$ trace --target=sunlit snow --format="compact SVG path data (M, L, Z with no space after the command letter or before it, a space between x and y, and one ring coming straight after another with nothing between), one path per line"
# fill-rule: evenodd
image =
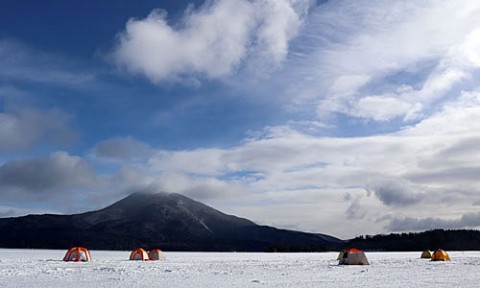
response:
M450 252L451 262L434 262L420 258L421 252L393 253L373 252L367 253L371 266L337 266L337 253L229 253L165 252L165 261L128 261L129 251L92 251L93 262L80 263L66 262L61 261L65 251L61 250L36 250L0 249L0 287L160 287L383 287L475 287L478 283L478 270L480 266L480 252Z

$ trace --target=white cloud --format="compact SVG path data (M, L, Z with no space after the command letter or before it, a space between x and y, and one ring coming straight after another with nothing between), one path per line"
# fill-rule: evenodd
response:
M367 96L360 99L356 104L354 108L357 111L352 111L351 114L359 117L372 119L376 121L386 121L396 117L400 117L404 115L409 114L412 109L412 104L397 99L393 97L371 96Z
M337 95L352 95L357 90L361 88L371 80L370 76L366 75L342 75L336 79L330 88L332 94Z
M283 61L287 54L289 42L296 35L301 24L303 15L309 4L310 0L283 0L279 1L265 0L260 1L232 0L207 1L199 8L190 7L185 13L181 22L174 25L169 25L165 11L159 10L152 11L148 17L142 20L130 19L126 25L126 29L120 36L118 45L114 52L115 61L132 72L145 75L154 82L160 82L200 76L204 75L209 78L216 78L229 75L242 65L248 59L261 60L262 64L255 61L252 66L277 65Z
M259 50L254 52L260 54L258 59L267 59L271 61L275 64L281 63L287 56L289 43L297 34L302 25L302 20L306 13L306 10L312 1L292 0L267 0L261 1L251 2L256 14L256 20L259 26L255 40L257 42L253 48Z

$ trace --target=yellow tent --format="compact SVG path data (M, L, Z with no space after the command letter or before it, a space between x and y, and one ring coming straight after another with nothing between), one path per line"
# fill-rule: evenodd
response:
M448 254L444 250L440 249L437 249L432 255L431 260L434 261L450 261L450 258Z
M423 251L421 255L421 258L427 259L431 259L432 255L431 252L427 249Z

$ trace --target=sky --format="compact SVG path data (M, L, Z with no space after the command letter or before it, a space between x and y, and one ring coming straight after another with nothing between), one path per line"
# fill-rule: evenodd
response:
M182 194L230 214L246 218L263 225L328 234L345 239L359 235L447 228L480 228L480 219L480 17L480 2L473 0L458 1L276 0L226 0L102 1L21 0L0 2L0 217L47 213L71 214L102 208L135 192L169 192Z

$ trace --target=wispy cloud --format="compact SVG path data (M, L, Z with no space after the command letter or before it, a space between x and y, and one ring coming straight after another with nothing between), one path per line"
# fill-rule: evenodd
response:
M43 51L31 48L24 44L15 41L0 39L0 65L3 69L0 69L0 80L5 81L4 83L17 84L31 83L42 84L64 87L80 87L94 81L95 77L95 73L86 69L71 59Z
M330 1L317 7L309 16L300 43L291 49L302 49L306 51L298 57L292 57L291 67L295 72L289 71L293 84L290 93L296 92L296 103L310 105L317 102L317 115L322 118L332 113L338 113L353 117L377 121L387 121L397 118L409 121L419 119L438 107L439 100L443 100L454 89L459 92L459 86L470 85L471 77L477 77L474 72L478 67L478 29L480 22L477 16L480 6L476 1L467 1L459 3L439 1L405 1L394 3L390 1Z

